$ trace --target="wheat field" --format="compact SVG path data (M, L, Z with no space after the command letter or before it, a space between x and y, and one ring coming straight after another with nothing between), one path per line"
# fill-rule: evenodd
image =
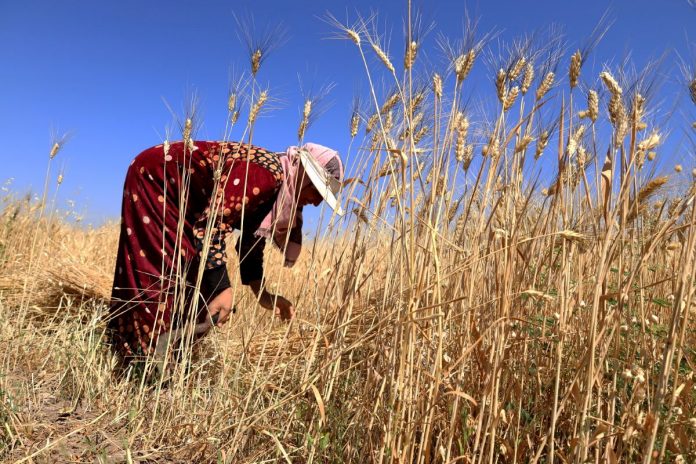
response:
M119 230L118 223L86 228L52 206L49 184L37 198L9 192L1 200L0 235L0 457L8 462L323 462L477 463L696 462L696 320L695 282L696 211L693 167L670 162L662 148L668 133L683 132L696 141L696 70L688 62L672 67L686 94L682 116L670 118L671 127L656 127L655 65L629 72L627 66L587 70L586 62L605 29L602 25L588 35L587 45L571 51L561 40L521 40L501 46L469 22L461 40L438 40L450 63L445 69L432 69L419 46L424 27L410 11L403 56L390 55L374 17L343 23L328 17L337 37L356 47L356 66L370 82L370 93L359 95L345 123L354 143L340 149L352 175L341 193L347 216L325 219L295 268L284 270L277 250L266 251L267 285L295 302L299 314L289 325L273 318L239 282L235 264L229 268L238 310L229 323L190 348L167 385L131 373L116 375L117 360L103 341ZM251 140L258 115L272 96L255 80L271 41L249 35L250 72L230 96L227 138ZM298 137L301 143L329 87L301 101ZM476 89L479 106L468 103L468 77L475 66L486 70L491 85ZM192 139L192 115L183 115L181 139ZM58 139L48 155L48 172L63 146Z

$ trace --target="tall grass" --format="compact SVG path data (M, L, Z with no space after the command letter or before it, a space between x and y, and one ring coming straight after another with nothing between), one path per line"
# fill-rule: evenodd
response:
M280 253L268 251L266 285L294 301L299 313L290 325L273 320L237 282L236 265L230 268L238 311L227 326L190 347L168 388L112 373L117 360L102 343L118 227L81 228L44 211L44 203L5 197L0 224L0 335L3 372L0 378L0 449L6 459L28 462L84 461L231 462L688 462L696 460L694 281L694 182L687 172L660 175L654 166L669 128L653 127L655 67L631 74L608 68L591 76L583 67L604 27L565 59L559 39L540 44L520 40L498 51L469 23L461 41L439 40L451 62L436 70L423 59L423 29L409 5L403 62L391 56L372 19L336 25L337 34L355 44L358 63L370 84L370 92L355 101L349 130L356 142L346 154L353 180L344 187L343 201L351 212L344 219L330 218L293 270L283 270ZM260 63L252 46L249 84L235 86L229 100L230 120L225 136L253 141L253 128L270 95L255 82ZM488 69L491 90L480 89L481 109L469 106L467 81L474 66ZM312 97L301 102L300 140L308 129ZM248 102L247 126L232 133L240 112L239 100ZM390 91L381 92L375 84L386 76L393 80ZM190 140L195 122L183 122L184 140ZM693 88L696 76L688 66L686 89Z

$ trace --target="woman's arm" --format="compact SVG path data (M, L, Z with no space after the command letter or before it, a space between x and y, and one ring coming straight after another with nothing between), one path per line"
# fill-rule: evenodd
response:
M273 309L276 315L280 317L284 320L291 320L294 316L295 310L293 305L290 301L279 295L273 294L267 291L262 286L262 280L255 280L248 283L257 297L260 305L267 309Z
M273 294L267 291L262 285L263 271L263 259L266 239L261 237L257 237L247 231L241 235L237 242L236 249L239 255L240 269L240 275L242 283L251 287L261 306L267 309L273 309L278 316L285 320L293 319L294 313L294 308L293 304L282 296Z

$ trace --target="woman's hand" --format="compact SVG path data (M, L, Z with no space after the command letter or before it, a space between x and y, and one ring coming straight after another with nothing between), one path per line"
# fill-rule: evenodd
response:
M260 303L265 309L271 309L275 310L275 315L280 317L282 320L287 321L295 317L295 307L286 299L279 295L274 295L265 291L264 290L264 295L259 302L266 300L267 304Z
M295 310L294 305L287 299L279 295L275 295L266 291L267 290L261 288L261 281L254 281L249 284L259 299L259 304L263 307L270 310L274 310L275 315L279 316L283 321L288 321L294 318Z
M226 323L229 317L233 304L232 288L227 288L214 297L212 301L208 305L211 318L219 313L216 324L219 328Z

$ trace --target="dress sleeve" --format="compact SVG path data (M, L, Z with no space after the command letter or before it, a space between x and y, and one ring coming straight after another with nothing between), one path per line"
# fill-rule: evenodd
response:
M202 287L203 295L211 298L231 286L227 269L225 264L219 265L212 267L210 258L209 258L203 274ZM217 244L221 244L220 252L226 264L226 260L224 242L224 236L218 232L213 240Z
M266 240L255 237L254 233L270 210L277 196L278 183L269 170L261 168L255 163L247 165L245 161L234 162L237 159L254 156L258 159L262 149L252 147L253 151L241 144L232 143L222 148L221 154L226 156L225 164L221 172L220 185L202 214L193 225L196 249L201 260L205 260L204 283L202 290L205 295L214 295L230 286L226 265L227 261L225 246L225 240L233 229L243 227L242 240L238 241L237 250L239 254L242 281L246 286L252 281L261 279L263 272L263 253ZM207 224L211 218L215 218L211 231L211 239L208 253L203 255L203 241ZM242 220L242 211L246 211Z
M225 241L232 228L230 221L233 205L224 187L220 185L214 195L211 195L208 205L193 225L194 244L199 257L205 264L201 287L202 296L207 299L212 298L222 291L231 286L227 269L227 261ZM203 255L205 232L209 221L214 218L212 226L209 247L207 253ZM220 147L211 147L218 157L217 151ZM214 207L218 211L213 211Z
M199 256L201 260L205 259L205 266L201 286L201 292L204 298L208 299L212 298L227 288L231 286L226 265L227 261L225 246L225 240L227 236L229 227L218 219L212 229L209 248L207 254L203 257L203 245L205 234L206 223L204 219L209 217L209 212L206 208L206 213L195 223L194 228L195 245Z
M265 217L271 210L273 205L273 201L267 201L257 207L253 213L249 215L245 221L244 228L238 239L235 248L237 252L239 260L240 278L244 285L248 285L252 282L263 278L264 271L263 266L264 252L266 244L266 238L259 236L255 234Z

